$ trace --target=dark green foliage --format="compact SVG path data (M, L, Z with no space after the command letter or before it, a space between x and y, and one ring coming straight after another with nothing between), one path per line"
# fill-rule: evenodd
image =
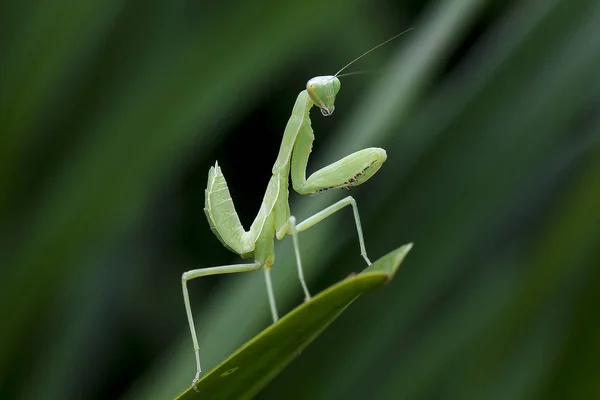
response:
M256 213L295 97L312 76L333 73L366 49L412 26L414 30L357 63L350 70L380 70L375 74L342 78L334 116L312 115L316 141L309 167L312 171L364 146L385 147L389 159L372 179L351 192L359 204L369 257L376 259L401 243L414 242L416 247L390 286L357 301L256 397L260 399L466 399L597 398L600 351L599 277L600 209L600 3L596 0L452 0L423 2L345 1L260 2L15 0L0 3L0 288L2 309L0 335L0 398L167 399L187 388L194 373L194 358L181 296L180 275L188 269L239 262L213 236L201 210L207 170L218 159L246 228ZM262 273L197 280L190 287L205 368L213 367L270 323ZM299 235L310 290L317 293L363 265L349 209ZM273 279L281 315L302 302L290 239L278 243ZM307 198L291 194L292 211L300 221L346 195L337 191Z

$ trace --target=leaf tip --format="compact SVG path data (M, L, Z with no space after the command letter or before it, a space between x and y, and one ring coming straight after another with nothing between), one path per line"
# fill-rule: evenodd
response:
M389 256L393 260L390 260L390 266L388 270L387 277L388 283L392 279L398 270L404 259L413 246L412 242L402 246L394 251L390 252L386 258Z

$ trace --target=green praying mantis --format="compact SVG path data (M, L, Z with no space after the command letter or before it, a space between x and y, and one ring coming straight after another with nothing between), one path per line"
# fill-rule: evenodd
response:
M298 233L306 230L347 206L352 207L360 248L360 253L368 265L371 264L366 251L357 203L352 196L348 196L299 223L291 213L288 200L290 176L295 192L304 195L314 195L328 190L354 187L366 182L378 171L387 158L386 151L381 148L367 148L351 154L315 172L306 179L306 170L314 139L309 112L315 104L325 117L334 113L334 103L341 86L338 76L346 68L367 54L410 30L408 29L369 50L349 63L334 75L318 76L309 80L306 85L306 89L300 92L293 107L292 114L286 126L278 155L272 169L272 174L258 213L248 231L244 229L237 214L224 176L217 162L209 171L207 187L205 191L205 213L212 231L225 247L243 258L253 257L254 262L190 270L182 274L182 287L187 317L192 337L197 369L192 385L195 389L201 373L198 339L196 334L186 282L196 278L212 275L254 271L263 268L273 323L277 322L278 316L269 270L275 262L274 239L282 240L287 234L292 236L298 276L307 302L311 297L304 276L299 248Z

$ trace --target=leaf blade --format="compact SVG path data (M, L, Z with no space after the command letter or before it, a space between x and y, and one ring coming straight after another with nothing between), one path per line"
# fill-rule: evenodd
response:
M389 253L375 262L357 275L352 275L318 294L289 313L277 322L263 331L202 377L197 385L197 393L191 387L178 396L178 400L190 399L199 396L213 399L250 398L256 394L295 358L361 294L383 284L392 278L413 244L407 244Z

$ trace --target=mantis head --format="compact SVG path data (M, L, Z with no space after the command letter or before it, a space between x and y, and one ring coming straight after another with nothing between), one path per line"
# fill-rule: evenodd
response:
M338 78L330 75L331 76L320 76L310 79L307 83L306 89L312 101L321 109L321 113L325 116L328 116L332 114L334 110L335 97L339 91L341 84Z
M410 28L400 33L374 47L364 53L347 64L334 75L320 76L310 79L307 83L307 87L306 89L313 103L319 107L324 116L328 116L332 114L334 110L335 97L339 91L341 84L338 78L339 74L351 65L366 55L387 43L397 38L413 28Z

